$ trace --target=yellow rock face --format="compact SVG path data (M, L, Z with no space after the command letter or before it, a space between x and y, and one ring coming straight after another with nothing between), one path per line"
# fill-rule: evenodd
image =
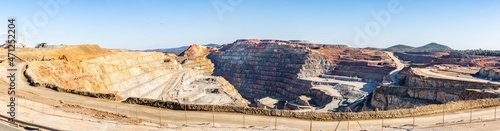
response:
M135 97L181 101L181 99L188 99L190 103L213 104L223 104L242 105L246 102L232 85L227 82L224 78L209 76L213 70L213 65L209 60L204 57L194 57L190 58L178 57L167 57L163 53L155 52L115 52L92 45L80 45L82 46L65 47L58 49L42 49L39 51L32 49L34 52L23 51L21 58L30 58L35 61L28 62L28 67L25 74L34 82L42 84L48 84L67 89L82 91L104 93L118 93L122 98ZM66 59L57 59L53 60L44 58L59 57L64 55ZM39 54L43 54L44 61L36 61ZM206 90L215 90L220 93L213 93ZM205 99L218 98L213 101Z

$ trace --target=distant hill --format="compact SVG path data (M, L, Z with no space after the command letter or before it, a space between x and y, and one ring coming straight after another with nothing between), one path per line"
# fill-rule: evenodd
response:
M372 50L376 50L380 51L384 49L383 48L369 47L364 47L366 48L361 48L359 49Z
M416 48L411 46L405 45L400 44L398 45L392 46L388 48L384 49L384 51L400 52L408 52L413 50L414 49Z
M153 51L160 52L165 52L179 54L183 52L185 50L189 48L189 46L180 46L182 47L172 48L156 49L142 50L145 52L149 52ZM211 43L210 44L202 45L204 46L215 47L219 47L222 45L216 44Z
M416 48L411 51L413 52L448 52L453 50L453 49L447 46L436 43L432 42L434 43L430 43L426 45L419 47Z
M405 45L397 45L384 49L385 51L402 52L446 52L453 51L453 49L447 46L443 45L433 42L426 45L419 47L413 47Z

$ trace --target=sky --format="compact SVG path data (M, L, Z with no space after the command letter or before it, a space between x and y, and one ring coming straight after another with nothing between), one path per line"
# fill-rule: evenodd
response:
M231 0L198 0L194 1L172 0L150 0L146 1L130 0L0 0L0 26L0 40L7 40L8 19L15 16L18 40L32 46L44 42L51 44L98 44L102 47L109 48L123 48L136 50L179 47L196 43L201 44L215 43L220 44L227 44L239 39L253 38L264 39L299 40L308 40L314 43L335 44L344 44L353 47L371 47L384 48L398 44L403 44L413 46L420 46L433 42L443 44L456 49L485 49L500 50L500 0L362 0Z

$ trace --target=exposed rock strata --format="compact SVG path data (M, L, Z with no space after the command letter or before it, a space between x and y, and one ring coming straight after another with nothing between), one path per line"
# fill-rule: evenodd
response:
M203 56L191 55L193 61L180 63L174 58L170 59L162 53L150 52L113 52L109 54L103 54L96 56L91 52L86 52L80 55L92 54L88 57L82 56L77 57L69 56L67 60L37 61L30 62L25 73L32 85L51 86L49 87L59 90L68 90L65 92L71 92L91 96L100 96L95 94L115 94L124 98L133 97L138 97L158 99L176 100L182 102L205 104L229 104L243 106L248 103L243 99L230 83L221 77L208 76L213 69L212 63L204 57L207 53L201 55ZM97 48L90 51L98 51L94 54L99 54L98 52L106 49ZM208 64L209 68L194 68L197 67L203 67ZM206 48L202 48L201 52L206 52ZM65 48L59 48L59 50L65 50Z
M275 109L273 108L277 107L277 105L279 101L279 100L268 97L264 97L266 98L259 99L256 103L257 107L267 109Z
M335 69L328 73L331 74L345 76L356 77L361 78L365 81L371 81L382 82L384 77L388 75L392 70L396 69L395 64L389 56L385 52L376 50L360 49L351 48L343 46L334 47L327 46L323 47L317 47L317 51L323 55L334 65Z
M212 74L214 69L214 65L210 60L203 56L204 57L178 57L176 58L185 70L186 69L191 69L196 70L201 73L206 75L210 75Z
M484 92L487 90L498 89L500 85L496 85L487 83L452 80L432 77L428 77L413 70L410 68L402 71L404 75L398 76L404 78L405 80L402 84L406 87L397 87L385 86L379 87L373 92L371 100L364 104L371 108L366 108L364 109L372 110L376 108L383 109L413 108L414 106L418 106L432 104L449 103L449 102L465 100L472 100L490 98L500 98L500 93L494 93Z
M469 55L461 55L451 54L440 52L408 52L404 53L397 52L393 53L400 58L400 59L405 61L409 61L413 63L422 63L430 65L448 64L452 64L464 66L490 67L494 67L500 65L500 57L487 56Z
M426 87L431 88L452 87L488 87L495 86L495 84L477 82L465 81L452 80L439 78L433 77L428 77L424 75L418 74L418 72L410 70L410 74L405 76L405 78L404 85L408 87Z
M214 75L218 75L222 76L235 86L244 97L249 99L258 98L262 98L268 96L283 98L285 100L292 100L301 95L307 94L312 85L310 81L297 79L300 77L315 76L323 73L329 69L329 62L325 60L322 56L315 53L309 50L304 46L299 44L292 44L284 42L276 41L244 40L239 40L231 44L223 46L219 51L213 53L208 56L215 65Z
M376 111L354 112L349 113L341 112L313 112L311 115L311 112L280 110L275 110L256 108L250 108L222 105L201 105L183 104L175 102L157 100L155 99L133 98L129 98L124 102L135 104L146 105L156 107L166 108L179 110L206 111L226 112L237 113L242 113L256 115L271 115L281 117L297 118L301 119L323 121L331 121L348 120L346 119L355 120L377 119L386 118L397 118L417 116L428 115L430 114L441 113L444 105L428 105L417 107L414 109L403 109L374 112ZM495 99L486 99L467 101L451 102L446 105L445 112L450 112L469 109L491 107L500 105L499 98Z
M362 66L342 65L338 65L340 66L336 66L334 72L333 70L333 74L337 75L346 76L356 77L363 78L364 81L369 81L382 82L387 74L397 68L391 67L382 67Z
M299 104L306 106L310 106L309 100L310 102L311 98L303 95L298 97L297 96L296 102Z
M481 68L479 72L476 75L480 77L483 77L484 78L493 80L498 81L500 80L500 68Z
M391 87L383 86L378 88L374 91L368 107L364 110L373 110L376 108L383 110L399 109L404 108L411 108L424 105L435 104L447 103L456 101L467 100L472 100L490 98L500 98L500 93L491 93L480 91L486 89L486 87L444 87L440 88L418 87Z
M315 98L311 100L311 104L313 104L319 107L320 108L325 108L323 107L329 104L334 100L342 100L343 98L342 96L338 95L337 96L338 92L333 92L337 94L332 94L331 92L327 90L323 90L320 88L313 88L310 91L309 96L310 94L311 98ZM338 106L338 104L334 104L337 106ZM332 88L331 90L333 90Z

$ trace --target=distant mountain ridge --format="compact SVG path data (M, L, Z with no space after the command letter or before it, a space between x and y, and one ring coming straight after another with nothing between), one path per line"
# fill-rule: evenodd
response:
M145 52L149 52L153 51L158 52L165 52L179 54L181 53L190 47L191 46L180 46L182 47L171 48L155 49L142 50ZM206 44L202 46L215 47L219 47L222 45L211 43L210 44Z
M427 44L423 46L418 47L414 47L406 45L399 44L399 45L392 46L388 48L384 49L385 51L402 52L446 52L453 51L453 49L447 46L443 45L433 42L428 44Z

